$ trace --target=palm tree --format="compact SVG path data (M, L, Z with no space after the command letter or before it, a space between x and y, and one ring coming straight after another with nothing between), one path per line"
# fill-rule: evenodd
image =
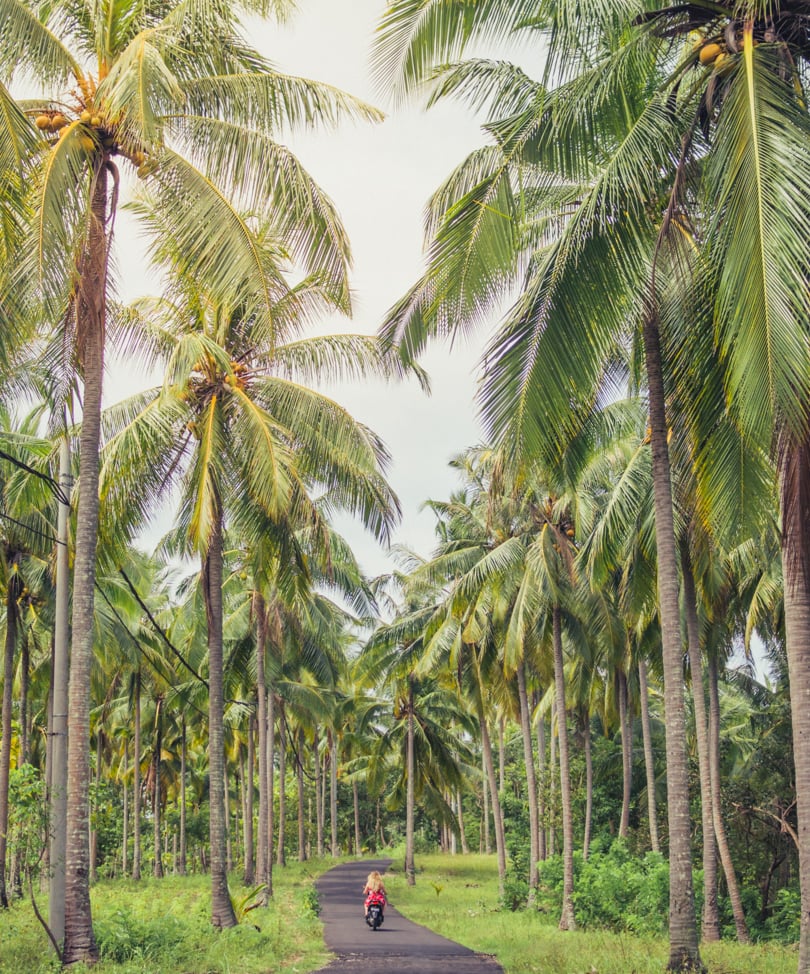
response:
M376 119L378 113L329 88L278 74L240 35L239 12L267 13L267 4L213 5L206 0L165 5L125 3L99 19L67 4L56 4L42 14L28 0L4 0L1 12L3 76L34 78L49 94L22 105L35 120L42 137L24 166L29 183L35 186L32 258L53 320L64 320L84 384L80 480L74 578L73 646L70 695L68 904L65 961L95 960L88 886L88 691L92 643L93 589L98 526L98 463L110 244L121 188L121 166L153 184L182 241L188 271L216 277L232 293L261 272L243 226L221 190L236 190L251 210L271 199L279 238L306 268L323 270L345 302L346 242L332 206L273 135L282 123L332 122L343 114ZM270 5L271 12L282 16L290 5L280 0Z
M207 623L209 700L211 869L214 925L225 926L235 922L227 890L225 846L223 704L223 559L226 518L233 535L249 548L270 543L280 572L306 578L302 549L294 534L302 526L317 534L324 519L309 495L309 483L321 485L324 505L356 513L380 537L386 537L397 514L397 502L380 473L388 457L380 441L331 400L294 380L387 368L376 340L347 336L280 343L299 324L301 314L325 299L320 280L306 280L295 289L288 288L276 267L275 243L269 227L250 237L262 260L264 293L273 297L273 314L269 317L242 300L234 304L185 277L185 267L175 267L175 300L141 302L134 312L150 327L156 352L168 357L167 378L163 388L144 393L108 411L112 437L104 452L105 471L132 470L133 485L105 477L105 501L122 521L132 509L145 512L149 503L177 483L182 490L174 548L201 557L201 583ZM142 201L142 213L158 226L166 216ZM180 238L161 255L179 257Z

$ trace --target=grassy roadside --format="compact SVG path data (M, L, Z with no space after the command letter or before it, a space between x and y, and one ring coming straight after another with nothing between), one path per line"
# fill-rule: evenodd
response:
M210 925L210 880L208 876L168 877L162 880L144 879L137 883L128 880L102 881L92 889L94 925L102 954L101 962L92 968L93 974L269 974L303 974L323 966L329 958L323 944L322 926L317 917L313 881L335 861L323 859L302 863L292 862L283 869L274 869L274 898L267 910L251 910L238 927L217 933ZM52 974L60 969L45 933L35 917L29 900L17 901L2 918L0 940L0 973L5 974ZM248 893L232 876L232 894L237 902ZM37 897L39 909L47 917L47 899ZM71 968L75 974L82 974L83 967Z
M421 855L417 857L417 886L407 888L399 857L385 879L390 900L404 915L479 952L495 955L507 974L662 974L668 959L668 945L661 939L597 931L559 932L555 919L532 911L512 912L498 908L497 871L494 857ZM700 953L711 974L795 974L797 959L796 951L776 946L742 946L736 943L704 944Z

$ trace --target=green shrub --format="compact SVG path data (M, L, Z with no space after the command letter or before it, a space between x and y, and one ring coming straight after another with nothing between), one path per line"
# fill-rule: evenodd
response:
M668 913L669 885L669 870L667 862L660 854L649 852L643 857L633 856L622 842L614 842L606 853L597 846L592 847L590 858L584 862L581 852L574 853L575 887L573 898L577 923L584 929L601 929L642 934L665 933ZM540 911L558 915L561 909L563 874L561 857L555 857L541 864L541 881L537 904Z

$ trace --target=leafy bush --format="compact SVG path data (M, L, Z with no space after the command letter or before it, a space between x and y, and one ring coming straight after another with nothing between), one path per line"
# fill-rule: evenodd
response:
M668 863L660 854L649 852L643 857L632 856L622 842L615 842L606 853L594 846L588 860L584 862L580 851L574 855L575 877L574 908L577 922L581 927L644 934L665 933L668 913L669 879ZM559 913L562 902L562 862L559 856L541 864L541 886L538 899L538 908L546 912Z
M148 920L139 919L126 910L118 910L112 915L94 923L94 927L101 958L121 963L131 960L155 960L180 945L187 933L179 919L170 915L158 915Z
M317 891L314 885L303 888L301 895L302 908L314 916L318 916L320 909L319 899Z
M800 894L798 890L786 887L780 889L776 896L771 915L765 923L765 935L769 938L785 944L793 943L799 941L801 911L800 906Z

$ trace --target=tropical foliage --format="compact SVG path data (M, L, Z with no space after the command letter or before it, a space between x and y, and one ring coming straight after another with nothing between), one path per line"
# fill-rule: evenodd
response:
M49 932L64 964L96 961L112 936L93 924L91 886L103 879L209 873L211 924L228 928L267 908L286 861L401 847L409 886L423 850L495 853L500 907L552 916L563 932L579 927L668 936L668 970L703 970L702 939L799 941L798 970L810 972L810 891L808 710L810 621L808 203L807 26L801 5L570 4L567 0L389 0L372 55L380 82L395 98L460 99L483 116L483 145L460 164L428 202L425 270L373 335L312 336L322 315L351 311L348 243L336 209L280 140L281 127L380 119L379 111L331 87L281 74L245 40L242 16L285 16L289 4L0 2L0 191L0 581L3 651L0 739L0 909L10 909L39 874L50 886ZM389 546L400 514L385 443L327 392L334 381L427 379L417 362L428 343L501 316L481 359L480 403L488 442L458 445L455 492L425 501L436 522L434 551L392 549L395 571L369 580L335 523L347 514ZM143 229L159 292L124 306L113 299L112 227L124 200ZM104 361L111 352L150 369L159 385L102 409ZM538 74L469 49L525 41ZM138 550L159 511L170 523L154 552Z

